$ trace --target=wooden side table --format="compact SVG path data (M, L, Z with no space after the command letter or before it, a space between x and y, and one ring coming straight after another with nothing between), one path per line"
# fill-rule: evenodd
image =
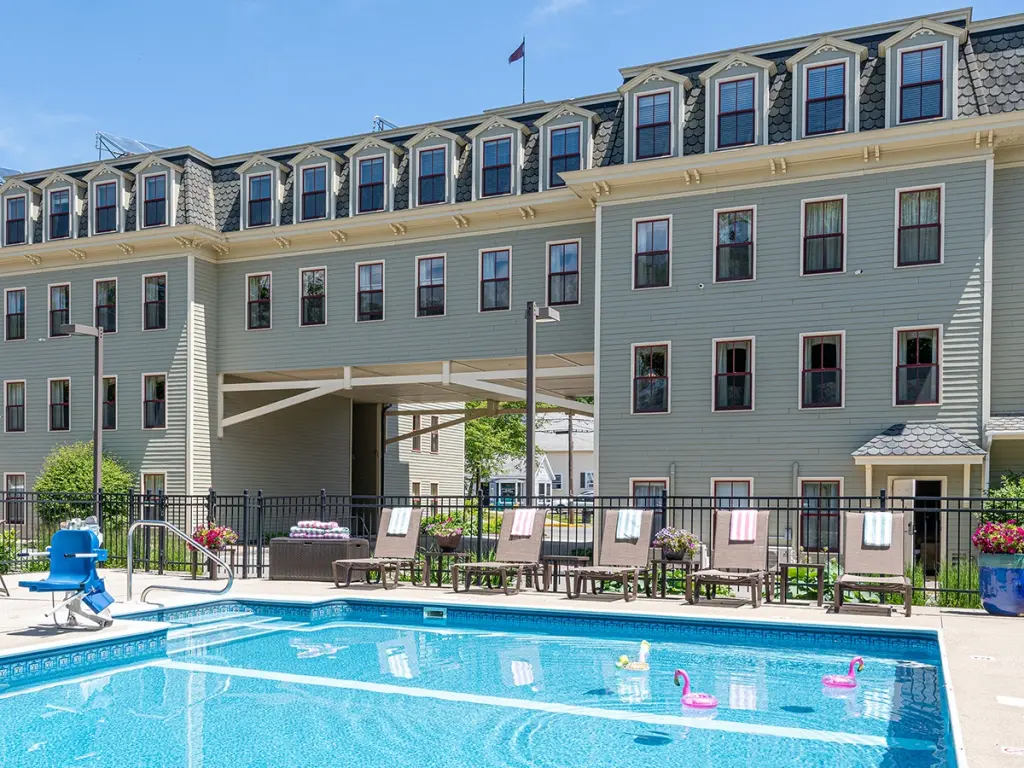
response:
M667 572L671 569L678 569L684 571L684 597L687 603L692 603L692 573L699 569L699 563L692 560L671 560L663 558L661 548L654 548L651 564L652 579L658 586L660 597L665 598L667 590ZM652 593L653 587L648 587L648 595Z
M560 568L563 563L567 571L571 567L589 566L590 556L563 555L546 555L541 558L543 566L543 591L557 591Z
M444 564L445 558L449 558L461 564L467 562L471 559L472 553L468 552L443 552L436 550L429 550L422 553L424 558L423 586L428 587L432 585L430 583L435 561L437 563L436 578L436 585L438 588L442 587L442 579L443 575L446 571ZM450 573L450 566L448 570Z
M780 562L779 566L781 578L781 590L780 601L782 605L787 603L789 575L789 568L804 569L812 569L816 570L817 583L817 606L822 608L824 597L824 572L826 565L825 563L800 563Z

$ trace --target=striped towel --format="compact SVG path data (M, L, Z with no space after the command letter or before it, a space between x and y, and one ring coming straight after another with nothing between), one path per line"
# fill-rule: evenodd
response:
M892 543L892 514L887 512L868 512L864 514L863 547L889 549Z
M535 679L532 665L529 661L516 660L510 661L510 669L512 676L514 686L519 687L533 684Z
M756 538L757 520L757 510L751 509L733 509L731 512L730 531L729 538L730 542L739 543L754 542Z
M405 536L408 532L412 510L411 507L397 507L392 509L387 531L387 535L392 536Z
M636 541L639 539L642 519L642 510L638 509L619 509L618 514L615 537L616 541Z
M529 537L532 533L536 509L532 508L520 508L515 509L511 535L517 537Z

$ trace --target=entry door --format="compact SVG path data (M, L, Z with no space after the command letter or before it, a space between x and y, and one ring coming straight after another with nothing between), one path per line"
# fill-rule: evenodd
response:
M943 482L937 479L891 478L890 483L891 508L895 511L903 510L905 518L904 553L906 564L921 565L926 574L934 574L938 569L943 550L944 515L942 508Z
M914 498L916 494L916 480L912 478L891 478L890 483L889 494L891 499L890 506L891 510L895 512L904 511L904 524L905 528L903 533L904 563L912 563L914 555L914 540L913 536L914 520Z

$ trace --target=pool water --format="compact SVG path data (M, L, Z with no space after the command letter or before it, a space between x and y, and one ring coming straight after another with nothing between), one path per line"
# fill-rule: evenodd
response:
M613 631L609 636L572 636L536 624L526 631L510 631L508 621L424 622L378 610L312 622L236 606L197 617L160 616L177 624L169 634L167 657L0 695L0 766L22 767L80 765L211 768L249 766L536 766L621 768L659 763L693 766L954 766L938 651L897 659L862 653L867 663L854 690L841 694L821 688L822 675L846 671L851 654L846 648L815 650L810 643L780 645L756 631L709 641L706 630L690 641L685 630L666 633L652 629L649 673L624 673L614 667L620 654L636 655L640 638ZM720 704L711 714L683 710L672 672L681 666L690 673L694 690L714 694Z

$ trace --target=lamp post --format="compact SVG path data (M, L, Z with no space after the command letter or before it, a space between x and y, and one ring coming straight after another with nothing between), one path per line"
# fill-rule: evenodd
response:
M103 329L99 327L77 324L62 324L60 332L75 336L89 336L95 338L94 389L94 433L93 437L94 447L93 487L95 515L98 523L102 522L101 517L101 511L100 490L102 482L102 465L103 381Z
M558 311L550 307L537 307L535 301L528 301L526 310L527 330L526 355L526 371L527 375L526 390L526 441L526 483L528 500L537 495L535 484L535 433L536 409L536 324L558 322L560 318Z

